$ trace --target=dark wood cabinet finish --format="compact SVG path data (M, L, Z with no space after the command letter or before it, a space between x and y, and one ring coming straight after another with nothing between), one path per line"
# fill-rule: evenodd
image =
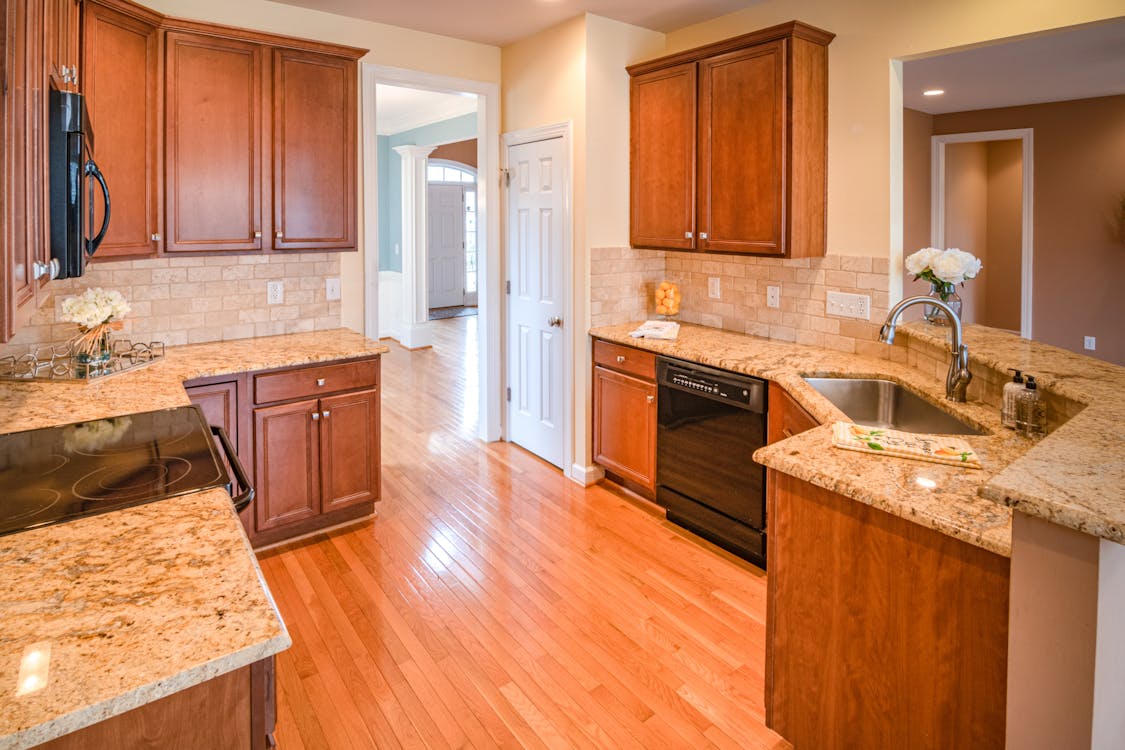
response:
M772 381L769 383L768 398L767 439L770 444L796 435L819 426L819 422L813 417L781 387Z
M272 198L274 236L272 245L275 250L354 249L356 245L356 171L357 151L356 118L357 104L356 61L289 49L279 49L272 52L273 165Z
M380 430L379 397L375 389L321 398L320 442L322 511L326 512L378 499L380 463Z
M263 248L262 200L262 46L250 42L172 31L166 35L165 118L166 139L165 182L167 229L164 251L170 254L207 251L251 251Z
M255 403L267 403L313 396L340 391L375 387L378 383L379 365L378 360L367 359L354 361L323 364L257 374L253 378Z
M656 448L657 414L655 372L655 355L650 352L594 338L593 399L593 444L594 460L606 469L608 477L650 500L655 499L656 479Z
M83 45L82 86L91 120L95 125L96 159L111 188L113 211L108 233L93 259L98 260L152 256L160 247L160 113L160 39L157 15L143 15L135 6L115 1L92 0L86 4L83 19ZM103 206L99 201L96 206L95 226L101 226Z
M48 70L51 86L60 91L78 91L80 70L79 61L80 15L81 4L80 0L46 0L47 19L46 34Z
M784 474L768 472L770 568L767 584L766 724L798 748L1001 748L1005 747L1008 608L1010 565L1006 558Z
M827 82L827 46L834 35L796 21L629 67L631 77L631 241L633 246L787 257L808 257L824 255L826 232Z
M275 406L256 408L254 412L256 499L255 532L265 532L277 527L302 521L321 513L319 480L320 452L319 425L320 413L319 400L313 399Z

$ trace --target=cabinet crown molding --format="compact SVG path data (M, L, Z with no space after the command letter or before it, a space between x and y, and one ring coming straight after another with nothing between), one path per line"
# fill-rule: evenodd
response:
M835 34L799 21L792 21L698 47L627 66L628 75L634 76L740 49L762 43L785 38L800 38L818 44L826 46L835 38Z

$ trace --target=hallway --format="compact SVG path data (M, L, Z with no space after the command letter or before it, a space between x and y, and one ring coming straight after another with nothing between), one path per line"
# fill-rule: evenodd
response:
M263 553L260 564L295 643L278 657L278 742L285 750L412 747L781 748L789 745L764 727L765 576L761 571L694 539L606 487L580 488L548 464L507 443L483 444L476 440L476 316L435 321L435 347L410 353L393 343L382 364L382 500L377 518Z

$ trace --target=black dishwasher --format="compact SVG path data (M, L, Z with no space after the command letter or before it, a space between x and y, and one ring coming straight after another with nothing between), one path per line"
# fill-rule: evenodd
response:
M766 560L765 469L751 458L756 449L766 444L766 384L764 380L665 357L657 357L658 416L657 449L657 502L666 509L668 519L764 568Z

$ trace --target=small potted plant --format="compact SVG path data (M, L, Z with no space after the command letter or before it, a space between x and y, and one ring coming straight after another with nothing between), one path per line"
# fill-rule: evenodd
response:
M81 378L96 374L106 367L112 356L111 332L122 327L120 320L132 309L119 291L92 287L80 295L64 299L61 303L60 320L77 324L79 332L70 342L77 366L75 371Z
M956 248L943 249L933 248L923 248L905 258L904 263L906 270L913 275L915 280L923 279L931 284L929 296L941 300L951 307L957 315L961 316L962 302L955 289L955 285L976 277L980 273L982 262L972 254ZM942 309L927 304L924 308L924 317L931 325L946 326L951 325Z

